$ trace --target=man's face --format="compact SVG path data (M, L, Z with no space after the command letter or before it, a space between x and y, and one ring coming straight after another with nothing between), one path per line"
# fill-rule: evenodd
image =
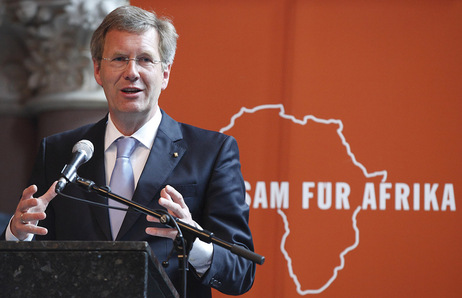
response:
M108 58L109 60L102 60L100 65L94 60L94 72L97 83L103 87L108 103L109 110L112 117L119 121L126 119L135 119L144 123L153 116L157 108L157 104L160 93L167 87L171 66L164 70L161 63L154 64L150 66L144 67L140 65L134 60L129 60L127 65L124 64L122 68L116 68L111 64L110 60L115 58L137 58L152 59L153 61L160 60L160 55L158 51L158 33L154 28L140 34L131 33L123 31L112 30L107 33L104 46L103 58Z

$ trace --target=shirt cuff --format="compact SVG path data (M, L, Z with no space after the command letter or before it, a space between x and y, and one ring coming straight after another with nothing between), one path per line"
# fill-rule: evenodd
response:
M201 276L207 272L211 265L213 253L213 244L204 242L197 238L194 242L191 250L189 256L189 262L194 268L197 274ZM202 228L196 223L196 227L202 230Z
M5 232L5 240L8 241L20 241L19 239L15 237L11 231L10 227L11 223L12 217ZM34 234L28 234L28 237L21 241L32 241Z

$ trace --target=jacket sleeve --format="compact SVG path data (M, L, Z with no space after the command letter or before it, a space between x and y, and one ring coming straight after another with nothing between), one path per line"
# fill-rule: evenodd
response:
M239 158L239 152L236 140L232 137L227 136L218 152L206 191L207 200L205 202L202 226L211 230L220 239L243 246L253 251L254 247L249 225L249 207L245 201L245 188ZM210 286L226 294L238 295L248 291L253 284L256 266L253 262L236 255L225 248L214 244L214 250L211 267L202 278L202 284Z

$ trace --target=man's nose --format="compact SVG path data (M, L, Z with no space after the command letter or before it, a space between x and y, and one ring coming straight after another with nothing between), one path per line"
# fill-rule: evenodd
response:
M139 65L137 63L136 59L132 58L134 59L131 59L127 60L127 64L124 70L124 75L125 79L132 81L134 81L138 79L139 78L139 74L138 69Z

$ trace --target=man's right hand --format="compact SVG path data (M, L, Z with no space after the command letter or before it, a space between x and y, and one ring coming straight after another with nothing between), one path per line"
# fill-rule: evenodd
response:
M11 232L17 239L22 240L26 239L30 234L45 235L49 232L46 228L37 226L39 220L45 219L46 215L45 211L50 201L56 196L55 187L57 182L54 182L53 184L44 195L38 198L33 197L37 190L37 186L33 185L30 186L24 190L21 198L10 224L10 228Z

